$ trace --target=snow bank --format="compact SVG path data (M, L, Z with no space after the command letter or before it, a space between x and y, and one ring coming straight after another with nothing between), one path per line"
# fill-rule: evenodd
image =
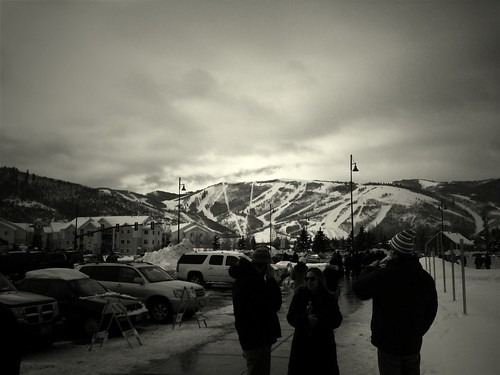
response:
M188 239L184 239L180 244L174 245L169 245L168 247L161 249L157 251L149 252L145 253L142 260L156 265L166 270L175 270L178 260L182 254L193 251L193 247Z

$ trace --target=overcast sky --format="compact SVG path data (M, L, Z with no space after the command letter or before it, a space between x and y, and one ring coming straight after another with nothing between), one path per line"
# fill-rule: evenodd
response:
M7 1L1 0L1 95L0 164L93 187L108 187L146 193L156 189L177 192L179 176L190 191L223 181L234 182L284 178L288 179L349 181L350 154L361 171L352 175L355 182L389 182L400 179L419 178L440 181L473 180L500 177L500 1L310 1L149 0L125 1Z

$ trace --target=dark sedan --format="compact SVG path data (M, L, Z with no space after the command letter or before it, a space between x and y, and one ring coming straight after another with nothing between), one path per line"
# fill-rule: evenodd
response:
M52 297L58 301L60 313L68 328L90 338L98 329L102 330L111 318L110 304L118 303L124 306L131 322L136 322L144 319L148 316L148 312L144 304L136 298L111 292L99 283L81 272L73 269L50 268L27 272L25 278L18 283L18 289ZM103 324L99 327L102 318Z

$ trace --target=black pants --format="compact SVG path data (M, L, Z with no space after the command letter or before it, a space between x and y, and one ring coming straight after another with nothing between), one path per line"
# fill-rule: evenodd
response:
M266 346L249 350L243 352L243 355L247 362L247 375L270 375L271 359L271 345Z
M378 349L378 363L379 371L380 375L420 375L420 353L416 353L411 355L394 355L381 351L383 350Z

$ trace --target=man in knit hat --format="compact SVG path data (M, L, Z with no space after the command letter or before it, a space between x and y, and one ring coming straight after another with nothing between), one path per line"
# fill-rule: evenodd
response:
M247 375L269 375L271 368L271 347L281 335L281 328L277 313L281 307L282 301L281 290L275 278L270 252L267 248L261 247L254 250L251 262L243 257L235 264L229 268L229 275L235 279L233 286L233 305L235 320L235 326L244 357L247 363Z
M424 336L434 321L437 311L437 294L434 280L422 267L419 261L414 255L415 232L410 229L396 234L390 241L391 253L382 268L379 260L366 267L360 277L353 284L353 290L358 297L363 300L372 299L371 343L378 349L378 367L381 375L420 375L420 352Z

